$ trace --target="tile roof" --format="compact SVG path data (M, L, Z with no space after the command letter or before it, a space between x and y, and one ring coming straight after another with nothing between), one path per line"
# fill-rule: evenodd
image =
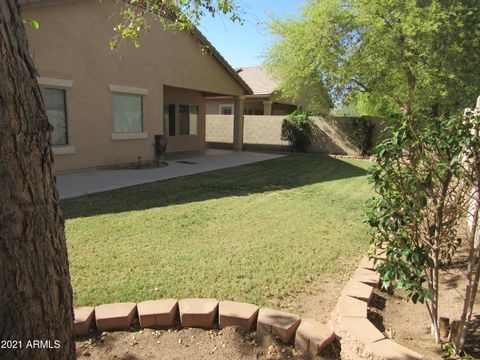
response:
M250 67L245 67L237 69L237 72L240 76L248 85L253 91L254 95L267 95L271 94L275 91L279 84L279 83L270 77L263 66L252 66Z

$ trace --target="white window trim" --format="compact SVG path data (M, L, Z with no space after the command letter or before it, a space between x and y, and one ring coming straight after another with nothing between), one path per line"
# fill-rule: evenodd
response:
M148 93L148 89L125 86L115 85L109 84L109 89L111 92L135 95L147 95Z
M125 86L111 85L110 83L109 87L110 91L114 94L136 95L141 97L142 115L142 130L144 130L145 123L144 112L144 102L143 95L147 95L148 91L147 89L139 88ZM147 139L148 134L144 132L136 133L117 133L113 132L112 135L112 140L134 140Z
M133 140L138 140L147 139L148 137L148 133L112 133L111 137L113 141Z
M52 149L54 155L62 155L75 154L76 152L76 150L74 146L70 146L66 145L68 146L53 146Z
M65 99L65 122L67 133L66 132L67 140L67 145L53 145L52 150L54 155L62 155L73 154L76 152L75 147L70 145L70 131L68 110L67 99L67 93L66 89L73 87L73 80L60 79L43 77L37 77L37 83L41 86L47 88L53 88L62 89L66 92L64 93Z
M222 112L222 108L228 107L232 108L232 116L234 113L234 104L219 104L219 114L222 115L223 115ZM224 116L228 116L230 115L226 115Z
M39 77L38 76L37 81L40 86L50 87L61 88L71 88L73 85L73 80L60 79L44 77Z

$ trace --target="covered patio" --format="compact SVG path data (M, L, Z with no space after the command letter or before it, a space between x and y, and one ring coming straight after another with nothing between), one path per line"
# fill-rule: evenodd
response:
M221 169L226 168L239 166L276 158L284 156L285 155L251 152L240 152L228 150L207 149L202 151L174 153L167 156L168 166L159 168L143 169L113 170L98 170L57 175L57 185L61 199L69 198L116 189L152 182Z

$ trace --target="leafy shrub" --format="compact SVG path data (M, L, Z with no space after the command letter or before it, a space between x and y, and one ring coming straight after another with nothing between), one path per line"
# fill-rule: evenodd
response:
M371 138L372 136L373 124L368 118L362 117L356 117L351 119L345 130L346 134L349 139L358 149L361 155L364 156L369 154L372 148L372 143Z
M308 114L299 108L292 113L287 118L283 120L281 131L281 140L290 142L293 152L305 152L308 146L312 143L314 135L315 126L312 120L310 119Z
M378 195L368 213L367 220L373 230L373 242L376 249L383 248L386 252L387 262L377 265L376 270L381 273L382 287L403 288L413 302L426 303L431 318L437 345L440 345L439 320L439 269L442 264L450 262L459 245L459 227L464 221L472 199L472 186L478 182L480 160L480 140L477 135L480 124L480 117L457 117L449 118L413 117L409 116L394 119L388 130L391 135L376 147L376 164L372 169L370 178ZM468 282L472 283L473 275L470 269ZM474 301L474 297L467 294L468 302ZM469 242L473 248L474 241L470 238ZM475 263L475 258L471 257L469 261ZM478 214L478 201L475 208Z

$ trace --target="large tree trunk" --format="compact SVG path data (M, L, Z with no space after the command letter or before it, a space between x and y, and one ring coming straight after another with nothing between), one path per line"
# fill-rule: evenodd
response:
M36 78L36 72L28 52L26 35L16 0L0 0L0 7L0 359L75 359L75 348L73 330L72 292L70 282L63 218L59 206L59 199L52 170L53 158L50 143L51 127L48 122ZM10 343L5 340L16 340L22 343ZM15 345L23 349L8 349ZM43 340L41 344L33 340ZM52 347L47 349L37 347Z

